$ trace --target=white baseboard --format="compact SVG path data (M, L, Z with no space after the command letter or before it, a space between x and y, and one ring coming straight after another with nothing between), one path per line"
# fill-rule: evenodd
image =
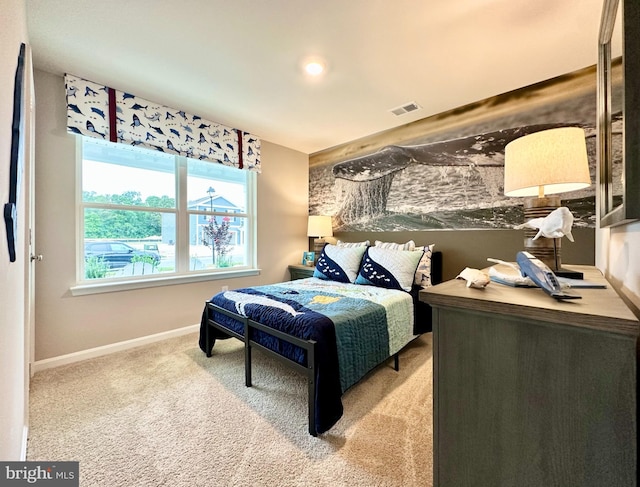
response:
M32 372L35 373L39 371L61 366L80 361L134 348L164 340L188 334L193 333L199 330L200 324L195 324L189 326L156 334L107 345L47 359L36 361L32 364Z

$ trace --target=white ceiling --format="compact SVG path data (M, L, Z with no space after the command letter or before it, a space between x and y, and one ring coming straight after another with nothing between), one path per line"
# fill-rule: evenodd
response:
M312 153L595 64L602 0L107 0L27 0L28 29L35 67L56 74L69 73L250 132L266 140L307 153ZM323 79L307 80L298 66L307 55L320 55L328 61L328 69ZM396 117L389 110L415 100L423 109Z

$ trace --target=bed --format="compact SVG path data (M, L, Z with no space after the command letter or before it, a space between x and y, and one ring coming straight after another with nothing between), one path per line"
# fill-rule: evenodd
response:
M245 386L252 386L251 349L257 348L305 375L308 383L308 416L309 434L316 436L329 430L343 415L341 396L370 371L393 356L394 366L399 370L399 352L417 336L431 330L431 308L418 300L418 293L427 280L428 285L440 282L442 275L442 255L430 246L410 249L388 248L365 245L349 247L327 244L316 265L313 277L274 284L244 288L218 293L205 303L201 321L199 347L210 357L217 339L237 338L245 344ZM404 268L404 275L397 271Z

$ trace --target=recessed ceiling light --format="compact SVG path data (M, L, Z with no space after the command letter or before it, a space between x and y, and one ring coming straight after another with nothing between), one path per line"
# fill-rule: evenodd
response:
M325 72L327 67L326 63L323 59L316 57L311 58L307 58L303 61L302 66L303 70L307 75L315 77L319 76Z
M325 68L323 64L319 62L315 61L311 61L313 62L308 62L305 66L305 71L310 75L315 76L319 75L323 72Z

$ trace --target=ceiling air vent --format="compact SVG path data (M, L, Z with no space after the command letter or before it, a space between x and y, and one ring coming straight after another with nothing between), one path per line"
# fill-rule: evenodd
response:
M419 109L421 108L418 104L414 102L411 102L396 108L390 110L395 116L399 116Z

